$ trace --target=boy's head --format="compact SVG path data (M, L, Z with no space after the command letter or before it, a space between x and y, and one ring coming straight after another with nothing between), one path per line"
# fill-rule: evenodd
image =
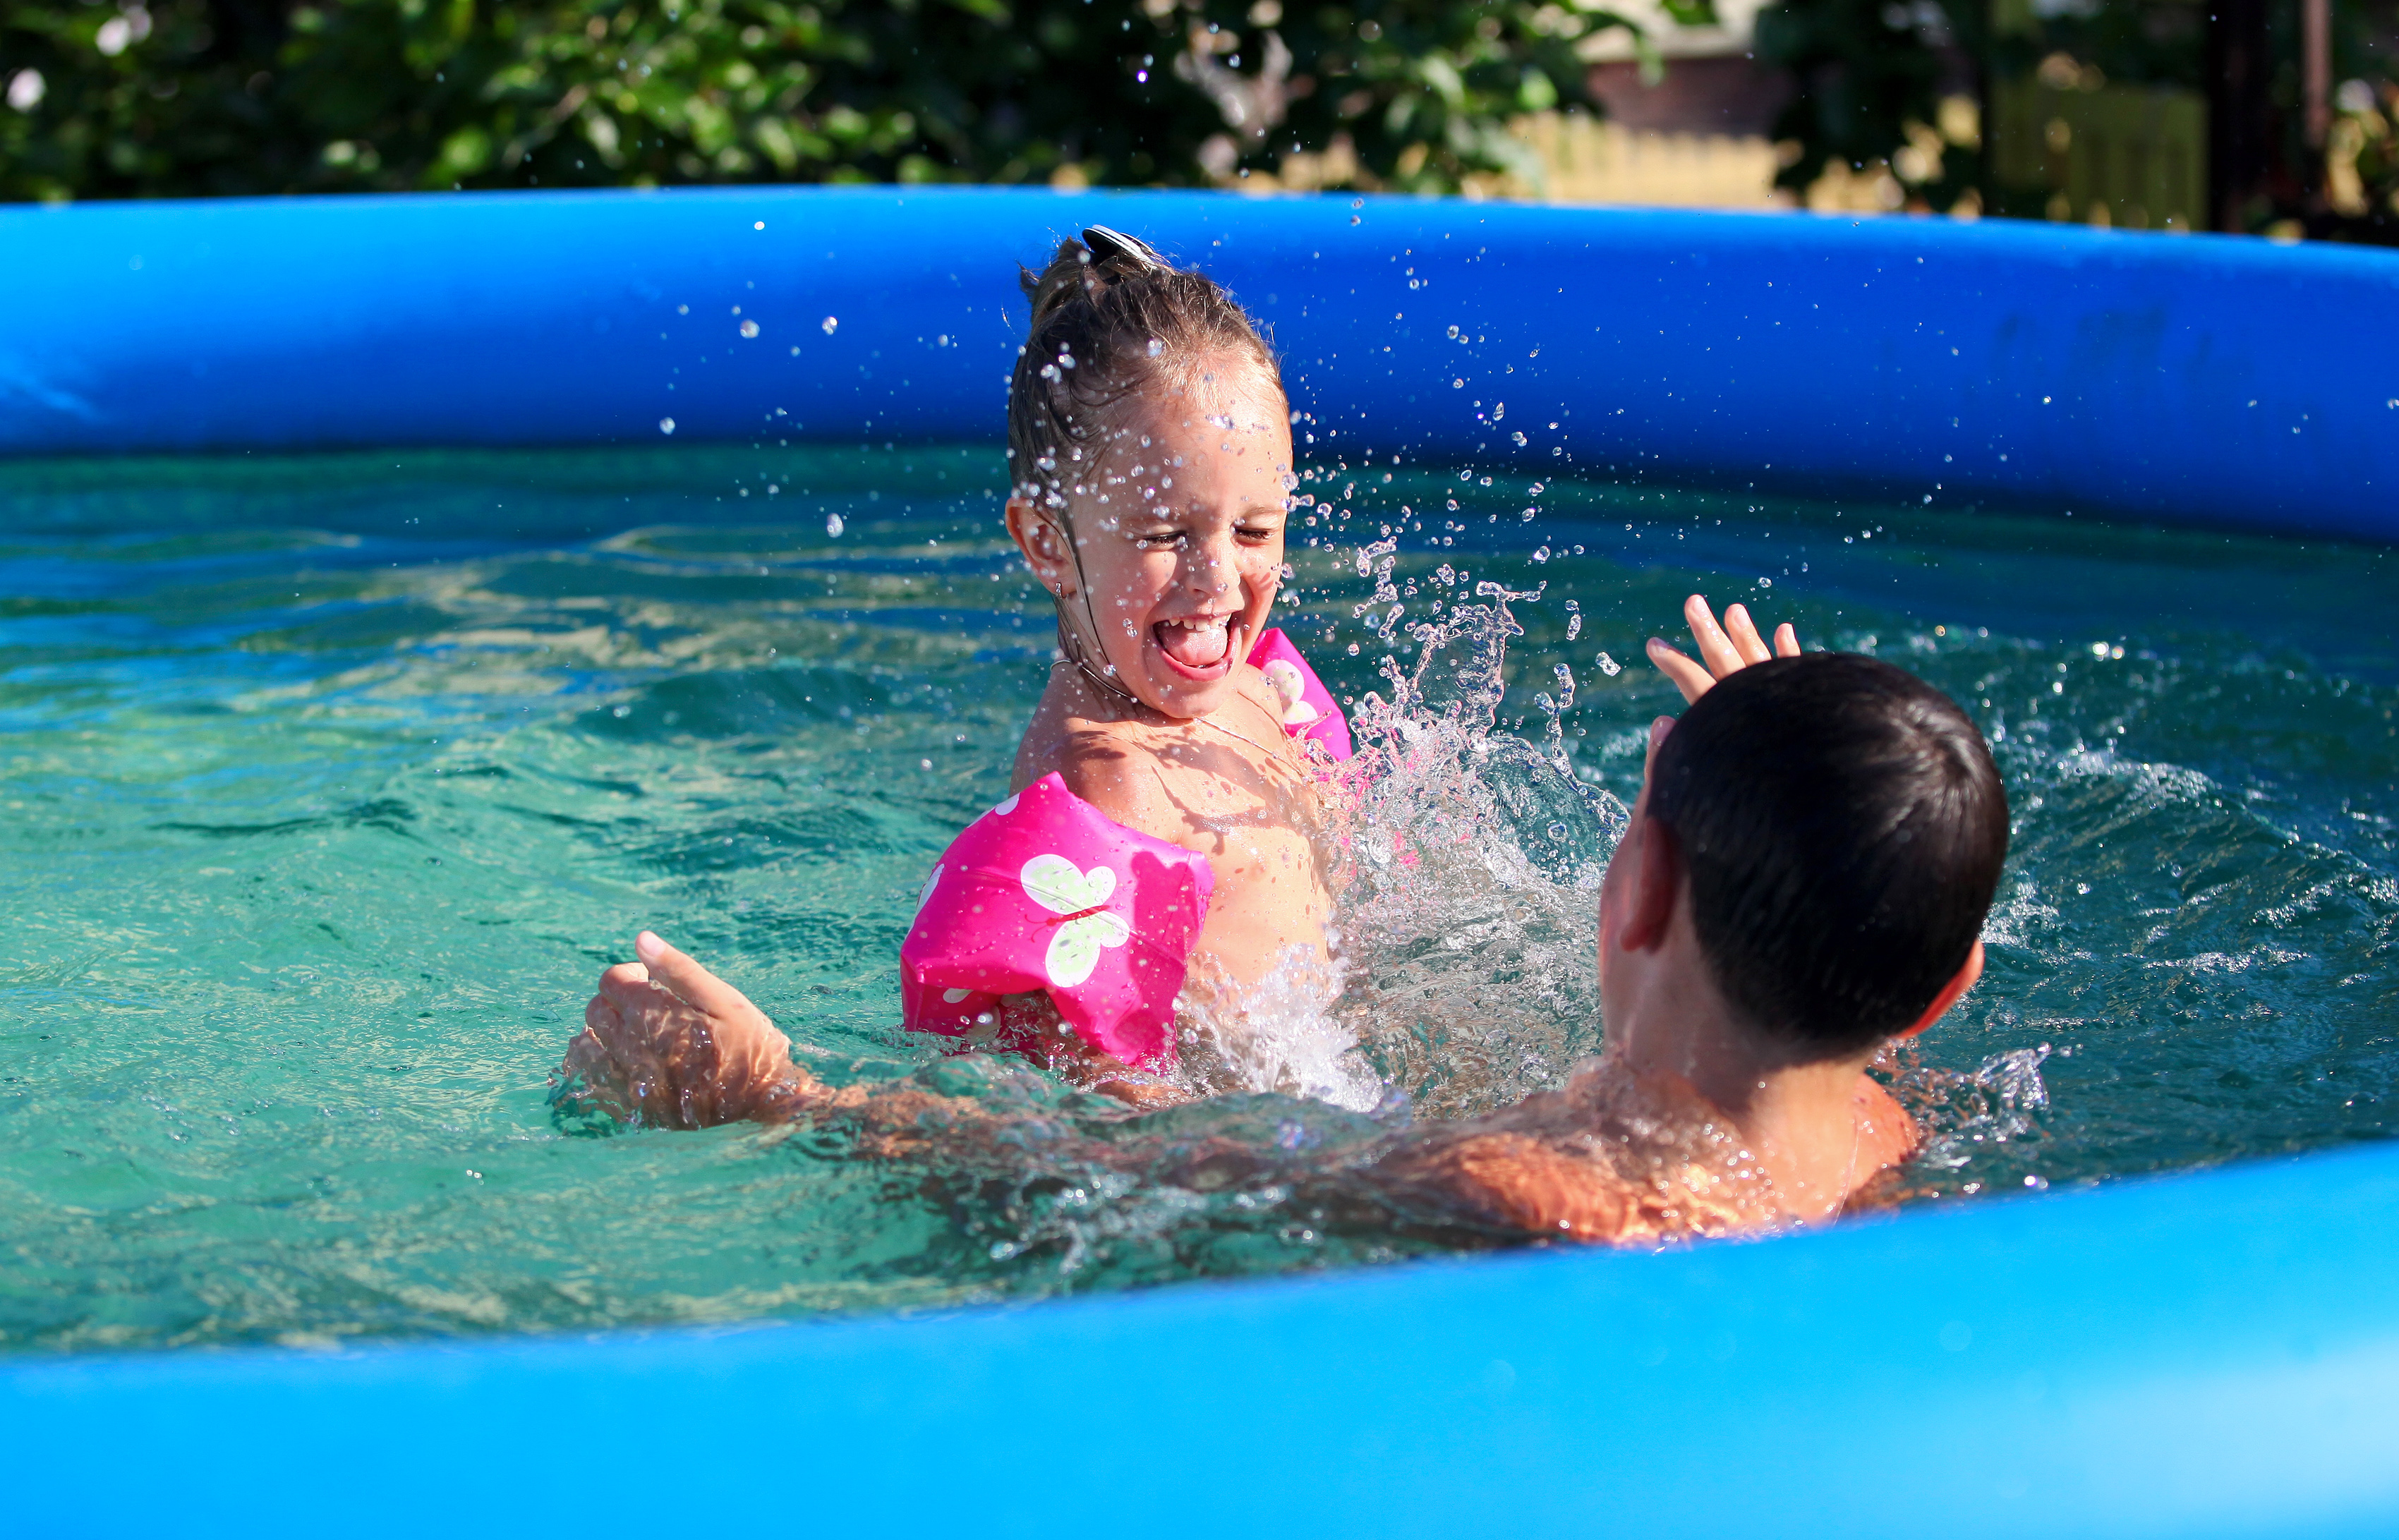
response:
M1966 968L1998 885L2010 834L2007 797L1980 731L1945 695L1893 666L1856 655L1815 654L1756 663L1724 677L1677 720L1652 758L1643 804L1687 883L1691 924L1709 975L1733 1013L1764 1042L1802 1060L1849 1057L1914 1027Z

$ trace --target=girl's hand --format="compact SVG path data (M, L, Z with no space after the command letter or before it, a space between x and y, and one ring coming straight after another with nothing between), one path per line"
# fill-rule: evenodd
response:
M1661 639L1652 637L1646 646L1649 657L1681 690L1687 702L1695 702L1719 680L1750 664L1765 661L1770 656L1796 657L1801 654L1794 628L1788 623L1777 626L1770 653L1743 605L1737 603L1728 606L1721 628L1703 596L1693 594L1683 610L1705 668L1681 654Z
M696 1128L782 1111L792 1092L806 1088L812 1078L792 1062L790 1040L745 996L649 931L635 939L640 962L608 968L586 1010L586 1029L571 1045L560 1073L564 1079L580 1078L590 1095L615 1117L657 1126Z

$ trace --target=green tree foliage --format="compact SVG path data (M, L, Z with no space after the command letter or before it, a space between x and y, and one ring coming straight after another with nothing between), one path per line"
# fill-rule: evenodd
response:
M771 181L1216 182L1332 150L1332 182L1442 192L1476 175L1525 169L1507 120L1546 107L1596 109L1577 43L1625 21L1593 0L1365 0L1322 5L1289 0L0 0L0 196L16 199Z

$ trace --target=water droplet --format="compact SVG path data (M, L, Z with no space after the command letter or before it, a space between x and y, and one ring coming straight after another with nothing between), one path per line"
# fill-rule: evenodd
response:
M753 222L753 230L762 231L765 227L765 222L762 220Z
M838 321L836 317L827 316L821 323L821 330L828 335L832 335L837 329Z
M1579 637L1583 619L1582 615L1577 614L1569 616L1566 635L1569 642Z
M826 530L829 536L838 537L844 532L845 522L840 513L833 513L828 516L826 522Z
M1621 672L1621 667L1606 652L1601 652L1597 656L1597 665L1605 675L1612 678Z
M676 426L674 419L671 417L660 418L658 425L659 430L662 434L671 436L674 433Z
M1553 821L1548 825L1547 831L1552 839L1562 841L1567 837L1569 831L1567 826L1563 821Z
M745 338L755 338L759 333L760 329L757 322L753 319L745 318L739 325L739 334Z
M1353 642L1347 648L1348 655L1356 656L1360 654L1360 644Z

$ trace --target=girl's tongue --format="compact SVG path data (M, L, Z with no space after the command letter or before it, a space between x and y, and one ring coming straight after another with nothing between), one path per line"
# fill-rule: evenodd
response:
M1224 662L1229 642L1228 616L1218 615L1182 621L1162 621L1152 628L1159 646L1172 660L1188 669L1204 670Z

